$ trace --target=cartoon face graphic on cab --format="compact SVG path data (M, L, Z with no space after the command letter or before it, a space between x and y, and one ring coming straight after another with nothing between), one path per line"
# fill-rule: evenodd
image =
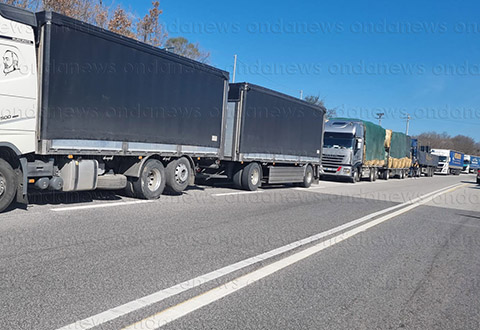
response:
M11 73L16 71L19 70L19 60L18 55L14 52L10 50L7 50L3 56L3 65L4 67L3 72L6 76Z

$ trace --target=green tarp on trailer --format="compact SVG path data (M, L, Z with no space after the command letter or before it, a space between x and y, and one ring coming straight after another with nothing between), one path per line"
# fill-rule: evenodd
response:
M390 157L398 159L401 159L407 157L411 157L411 138L403 133L397 132L393 132L392 134L392 138L390 152Z
M376 161L381 162L386 160L385 146L386 130L382 127L378 125L368 121L358 119L346 118L334 118L330 120L338 120L356 122L363 122L365 129L365 162L369 162ZM369 164L372 165L382 165L380 164Z
M367 121L363 121L366 130L365 135L365 147L366 145L365 159L366 161L381 160L381 161L386 159L385 144L386 130L380 126L373 123Z

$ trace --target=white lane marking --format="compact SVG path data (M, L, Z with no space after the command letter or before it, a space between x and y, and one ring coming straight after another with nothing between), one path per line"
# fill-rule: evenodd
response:
M293 188L294 190L305 191L312 191L321 190L327 188L326 186L315 186L317 187L303 188L301 187Z
M456 187L442 192L389 214L319 243L311 247L275 262L236 279L165 310L122 329L126 330L146 329L151 330L160 328L190 313L217 301L256 282L311 256L367 230L371 228L407 212L428 202L441 195L460 188Z
M152 200L139 200L141 201L121 202L99 204L95 204L79 206L68 207L56 208L52 208L51 211L58 212L68 211L81 210L87 209L104 208L120 206L139 204L151 203L155 201Z
M237 195L254 194L260 193L264 193L264 191L245 191L241 192L238 192L226 193L212 194L212 196L217 197L226 196Z
M173 286L132 301L68 325L57 330L87 330L124 316L128 314L182 293L227 275L293 250L352 227L381 215L412 204L445 190L451 189L459 184L457 184L425 195L408 202L384 209L337 227L275 249L222 268Z

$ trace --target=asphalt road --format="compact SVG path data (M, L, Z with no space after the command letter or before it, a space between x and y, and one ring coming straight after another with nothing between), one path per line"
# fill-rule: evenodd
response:
M109 193L91 193L32 196L28 209L14 209L0 215L0 329L120 329L154 329L160 326L171 329L480 329L480 257L480 190L472 175L458 176L369 182L354 184L323 181L309 189L289 187L267 187L256 193L246 193L226 187L194 187L181 196L164 196L156 202L141 202Z

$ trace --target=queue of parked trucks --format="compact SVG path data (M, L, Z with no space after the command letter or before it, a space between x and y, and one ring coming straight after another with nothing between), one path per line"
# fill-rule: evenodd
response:
M222 178L245 190L255 191L262 184L295 184L306 188L323 177L345 178L351 181L401 178L439 173L456 174L479 165L479 157L469 157L466 170L464 154L447 150L431 150L402 133L391 131L369 122L355 119L325 119L325 108L249 83L229 84L229 73L50 11L34 13L0 3L0 51L3 56L3 67L0 73L0 211L4 210L14 201L27 203L28 192L33 189L67 192L95 190L124 190L128 196L145 199L157 199L166 190L179 194L197 179L207 181L212 178Z

